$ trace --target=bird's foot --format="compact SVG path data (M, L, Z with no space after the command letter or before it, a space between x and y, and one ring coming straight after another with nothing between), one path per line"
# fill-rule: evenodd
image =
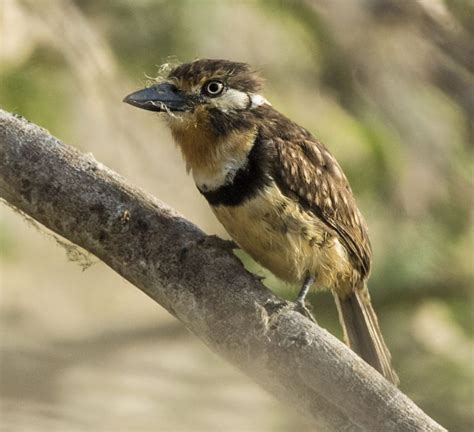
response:
M292 310L293 310L301 314L312 322L317 323L317 322L312 313L307 307L305 303L304 299L301 299L297 298L295 302L291 303L290 303Z
M304 280L303 284L295 301L292 305L293 310L297 311L310 320L316 324L316 320L310 310L306 307L305 300L307 294L310 288L315 280L315 275L307 274Z

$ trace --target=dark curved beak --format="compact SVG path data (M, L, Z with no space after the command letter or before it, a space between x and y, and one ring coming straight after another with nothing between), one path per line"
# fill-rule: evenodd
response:
M122 101L136 107L147 110L160 112L169 110L170 111L189 111L191 107L189 99L172 84L168 83L161 83L139 90L128 95Z

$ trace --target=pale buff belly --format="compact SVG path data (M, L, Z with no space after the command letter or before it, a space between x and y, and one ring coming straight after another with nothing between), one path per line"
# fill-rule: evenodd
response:
M268 188L256 197L237 207L219 206L212 208L216 216L239 246L263 266L284 281L301 284L308 273L316 277L315 285L319 288L330 288L347 292L352 290L353 269L348 259L346 250L335 236L327 230L326 226L315 216L303 211L295 202L283 196L277 188Z

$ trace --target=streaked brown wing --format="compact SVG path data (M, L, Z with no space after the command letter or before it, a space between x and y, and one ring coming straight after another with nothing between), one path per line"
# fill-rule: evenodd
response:
M277 184L282 191L295 197L305 209L309 210L326 223L328 227L334 231L348 251L354 266L364 278L369 275L371 258L371 248L365 223L356 205L349 183L338 163L325 147L303 129L297 138L293 135L291 140L279 138L273 139L277 152L278 169L275 175Z

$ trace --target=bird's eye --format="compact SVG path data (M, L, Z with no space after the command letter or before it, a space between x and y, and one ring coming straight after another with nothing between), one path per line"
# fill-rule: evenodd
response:
M206 83L203 88L203 93L207 95L207 96L214 97L219 96L224 91L225 87L223 83L222 82L213 80Z

